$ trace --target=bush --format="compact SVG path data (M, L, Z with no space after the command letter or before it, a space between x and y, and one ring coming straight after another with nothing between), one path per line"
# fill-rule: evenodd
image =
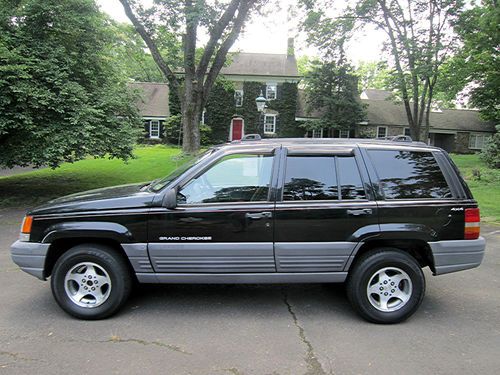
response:
M500 125L496 126L497 131L491 138L486 145L480 155L481 158L489 167L499 169L500 167Z

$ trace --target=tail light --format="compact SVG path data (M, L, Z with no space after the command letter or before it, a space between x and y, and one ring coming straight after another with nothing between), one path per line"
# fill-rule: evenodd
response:
M23 222L21 228L20 240L23 241L29 241L32 226L33 218L32 216L25 216L23 220Z
M464 239L469 240L475 239L479 238L480 232L480 212L479 208L466 208L465 211L465 222L464 235Z

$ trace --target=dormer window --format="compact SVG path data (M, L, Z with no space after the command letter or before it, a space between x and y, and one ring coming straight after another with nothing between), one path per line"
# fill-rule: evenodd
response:
M266 83L266 99L269 100L273 100L277 98L277 83L275 82L270 82Z

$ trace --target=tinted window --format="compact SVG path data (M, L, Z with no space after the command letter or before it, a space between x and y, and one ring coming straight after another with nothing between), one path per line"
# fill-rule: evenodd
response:
M269 186L271 178L272 163L273 157L270 155L250 155L238 154L224 157L208 170L192 180L181 189L178 194L178 203L183 204L211 203L216 202L239 202L264 201L268 199Z
M332 156L288 156L286 166L283 200L287 201L296 200L334 200L338 199L338 190L335 169L335 158Z
M354 157L337 157L338 169L340 183L341 195L342 199L365 199L366 197L362 182L356 162Z
M374 164L380 179L381 186L387 199L424 198L447 198L452 196L446 181L432 153L428 152L416 152L384 150L372 150L368 152Z

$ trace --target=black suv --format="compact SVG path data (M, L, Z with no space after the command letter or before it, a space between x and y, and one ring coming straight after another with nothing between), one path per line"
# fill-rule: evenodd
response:
M20 239L11 246L12 258L23 270L43 280L50 276L53 295L60 306L70 314L83 319L105 318L116 312L127 299L133 282L148 283L315 283L346 282L348 297L357 312L371 322L392 323L402 321L416 311L424 296L425 282L422 268L428 266L436 275L477 267L484 256L485 241L479 234L479 211L477 204L453 163L443 150L418 143L368 140L298 139L273 139L241 142L215 147L163 179L146 184L129 185L90 191L57 199L29 212L23 222Z

